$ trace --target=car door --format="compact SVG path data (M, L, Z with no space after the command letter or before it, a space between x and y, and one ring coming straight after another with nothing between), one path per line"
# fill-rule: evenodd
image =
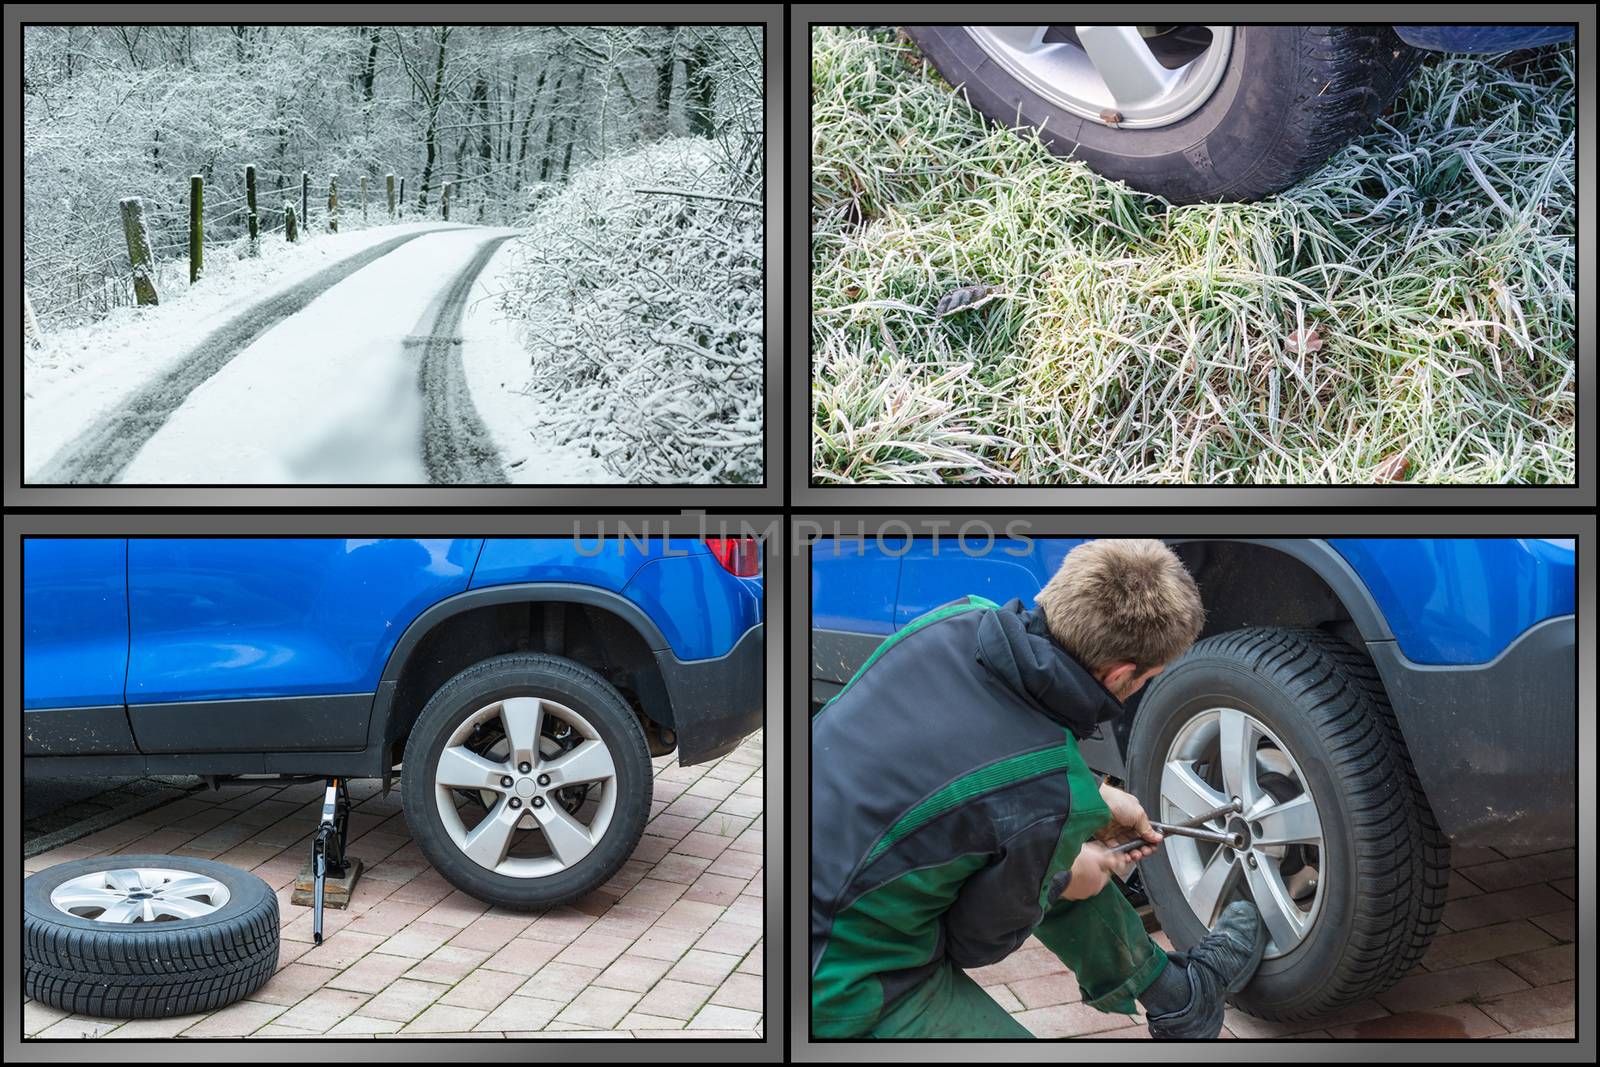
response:
M812 701L819 705L832 697L894 629L894 613L902 558L911 541L906 538L850 539L828 538L819 540L811 549L812 645Z
M1081 538L996 539L991 543L979 537L962 538L917 539L903 560L895 612L895 629L901 628L922 614L962 597L975 595L1000 603L1019 597L1031 608L1036 595L1070 549L1085 540Z
M129 647L127 700L133 732L141 750L148 753L351 750L365 748L372 698L390 650L408 622L429 605L467 588L482 542L474 539L135 539L128 544Z
M26 538L23 543L23 731L25 755L76 755L132 752L133 745L124 708L124 688L128 659L128 619L126 577L127 541L121 538Z

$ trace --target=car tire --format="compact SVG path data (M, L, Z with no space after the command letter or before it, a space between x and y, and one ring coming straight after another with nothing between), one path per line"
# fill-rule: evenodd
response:
M1440 923L1448 877L1450 852L1420 785L1384 690L1367 655L1332 634L1310 629L1256 628L1223 633L1200 642L1156 679L1137 707L1129 742L1130 786L1154 818L1180 822L1184 806L1171 803L1197 779L1213 787L1226 805L1230 786L1254 794L1253 812L1279 812L1275 819L1214 820L1211 829L1247 831L1250 849L1244 852L1173 837L1140 865L1143 884L1162 927L1180 951L1198 942L1207 932L1205 902L1245 894L1279 916L1266 957L1253 980L1230 1000L1242 1009L1267 1020L1300 1021L1323 1016L1382 992L1417 966ZM1292 804L1298 833L1280 836L1304 842L1306 804L1315 816L1318 844L1265 844L1286 827ZM1232 724L1254 723L1230 749L1252 755L1230 760L1221 742ZM1205 892L1210 874L1233 878L1233 896ZM1227 766L1251 767L1249 784L1228 776ZM1226 864L1213 870L1205 853L1212 848Z
M1017 129L1036 129L1052 154L1080 159L1098 173L1179 204L1255 200L1292 186L1373 124L1414 72L1424 54L1401 41L1388 26L1374 25L1328 26L1257 25L1232 27L1231 43L1220 79L1201 104L1164 125L1134 128L1076 114L1003 64L1000 47L972 36L965 26L907 26L907 33L937 70L988 119Z
M131 855L93 858L60 864L27 878L24 882L22 944L25 995L75 1015L130 1019L156 1018L212 1011L239 1000L262 986L274 974L279 954L279 910L277 897L266 883L252 874L212 861L180 856ZM188 893L162 899L180 884ZM200 889L200 881L221 889ZM193 880L181 883L169 874Z
M509 654L467 668L442 685L422 710L406 744L401 780L407 823L425 856L453 886L481 900L508 908L530 910L556 906L587 894L614 876L638 844L649 813L654 775L640 721L618 690L594 671L569 660L548 654ZM564 821L556 806L569 807L574 797L537 782L561 757L592 741L602 747L584 749L609 759L610 779L589 782L578 807ZM538 703L539 757L525 761L526 771L512 758L511 708L529 708L529 698ZM445 750L480 758L498 768L482 787L454 788L444 770ZM511 826L506 851L472 837L472 833L496 818ZM591 840L573 838L574 821ZM593 820L606 819L582 824L583 813L592 810ZM544 751L568 744L566 752Z

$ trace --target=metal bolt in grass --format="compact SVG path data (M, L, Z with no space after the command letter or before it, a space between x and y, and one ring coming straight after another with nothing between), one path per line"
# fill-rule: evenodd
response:
M1431 482L1571 482L1574 477L1574 78L1570 46L1494 57L1432 58L1380 125L1293 189L1261 203L1175 207L1049 155L1036 140L991 128L888 30L819 28L813 41L812 220L814 471L818 481L1090 483L1363 483L1395 477ZM1007 293L980 314L936 317L939 296L978 278Z

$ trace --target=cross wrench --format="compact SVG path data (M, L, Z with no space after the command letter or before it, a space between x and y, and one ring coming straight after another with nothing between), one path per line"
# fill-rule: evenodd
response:
M1202 829L1202 825L1219 816L1238 813L1243 806L1236 800L1226 805L1201 814L1178 824L1166 824L1152 821L1151 827L1164 835L1181 836L1237 847L1243 844L1238 835ZM1140 838L1110 849L1116 855L1150 845Z

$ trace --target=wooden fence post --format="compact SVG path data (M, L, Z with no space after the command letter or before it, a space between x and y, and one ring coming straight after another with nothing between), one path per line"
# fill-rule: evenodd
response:
M292 202L286 202L284 207L286 240L291 243L296 242L297 238L297 229L295 208Z
M249 240L249 251L252 256L259 254L258 240L259 236L259 229L257 207L256 167L252 164L245 167L246 196L247 200L247 216Z
M192 175L191 180L191 194L189 240L190 280L192 285L199 280L203 268L203 180L201 175Z
M367 177L363 174L360 179L360 190L361 212L363 224L367 221Z
M302 200L299 218L303 224L309 224L309 173L303 170L302 175Z
M444 221L449 221L451 183L445 182L442 187L441 204L442 217Z
M328 204L328 220L327 225L329 232L337 232L337 175L333 173L330 177Z
M388 213L391 220L395 215L396 204L395 197L396 193L395 186L395 177L393 173L389 173L386 177L386 182L388 206Z
M398 213L403 216L405 197L404 191L405 187L405 178L401 176L398 205Z
M159 303L155 280L150 239L145 219L142 198L132 197L120 201L121 217L129 255L136 301L137 305L155 305Z

